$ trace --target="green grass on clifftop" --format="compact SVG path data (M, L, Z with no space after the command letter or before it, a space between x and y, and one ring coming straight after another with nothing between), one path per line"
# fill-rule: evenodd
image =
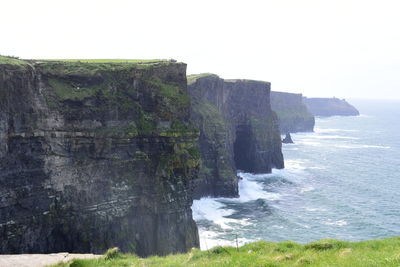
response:
M187 75L187 82L189 85L195 82L196 82L197 79L210 76L211 77L215 77L219 78L218 77L216 74L208 73L201 73L199 74L193 74Z
M158 257L140 258L132 254L113 254L111 258L108 254L99 259L83 260L74 260L68 263L62 263L53 266L63 267L126 266L172 266L176 267L181 266L253 266L350 266L354 267L358 266L362 267L375 266L400 266L400 237L396 237L387 239L356 242L347 242L335 240L323 240L303 245L291 241L276 243L262 241L248 244L237 249L232 247L216 247L207 251L202 251L195 249L185 254L170 255L165 257Z
M19 66L24 65L28 65L29 63L23 60L21 60L17 58L13 57L3 56L0 55L0 64L9 65L17 65Z
M147 64L152 63L167 62L170 60L162 59L32 59L32 61L55 62L71 62L92 63L137 63L135 64L143 63Z

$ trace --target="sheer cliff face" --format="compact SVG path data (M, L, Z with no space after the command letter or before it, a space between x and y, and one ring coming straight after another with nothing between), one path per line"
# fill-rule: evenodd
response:
M192 120L200 130L201 167L199 177L195 182L195 197L208 196L238 196L236 169L256 173L269 173L273 167L283 168L283 158L281 150L281 142L276 114L271 110L270 101L270 83L246 80L224 80L215 75L190 76L188 89L192 99Z
M0 253L90 252L101 253L109 248L117 246L124 251L133 251L141 255L181 252L199 245L197 228L192 218L190 184L192 179L196 177L200 160L197 145L198 133L189 123L190 100L186 90L186 64L162 62L154 64L28 63L22 61L17 64L0 64Z
M312 132L315 124L315 119L313 115L308 110L306 106L303 102L303 98L301 94L296 94L280 92L275 92L271 91L271 104L272 110L276 112L278 116L279 121L279 125L281 133L285 134L289 132Z
M356 108L348 103L345 99L331 98L308 98L304 97L303 100L305 104L312 114L316 116L358 116L359 112Z

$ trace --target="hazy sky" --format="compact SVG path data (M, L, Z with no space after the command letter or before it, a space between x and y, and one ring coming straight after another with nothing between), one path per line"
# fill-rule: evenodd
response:
M302 92L305 96L387 98L400 98L400 0L276 0L246 1L204 0L199 1L183 0L125 0L0 0L0 54L18 56L22 58L172 58L188 63L188 73L213 72L224 78L244 78L271 81L273 91Z

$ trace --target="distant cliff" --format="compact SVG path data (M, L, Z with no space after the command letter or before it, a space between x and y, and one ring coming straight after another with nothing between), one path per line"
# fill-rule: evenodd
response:
M303 100L306 105L308 109L313 115L318 116L336 116L334 115L343 116L355 116L359 115L359 111L355 107L348 103L345 99L331 98L306 98L306 96Z
M190 125L190 103L186 82L186 65L182 63L160 62L143 64L127 63L32 62L0 57L0 253L101 252L116 246L125 251L133 251L140 255L177 253L199 246L197 228L192 218L190 181L197 177L200 159L197 145L199 132Z
M238 186L236 174L236 169L256 173L269 173L273 167L282 169L284 165L281 149L281 143L277 115L271 110L270 99L270 83L266 82L246 80L224 80L213 74L203 74L188 76L188 87L192 102L192 121L200 130L200 140L201 164L199 178L195 181L195 197L208 196L222 196L226 197L238 195Z
M279 125L281 133L285 134L289 132L312 132L315 124L315 119L313 115L308 110L306 106L303 102L303 98L301 94L297 94L281 92L277 92L271 91L271 104L272 110L276 112L278 116L279 121Z

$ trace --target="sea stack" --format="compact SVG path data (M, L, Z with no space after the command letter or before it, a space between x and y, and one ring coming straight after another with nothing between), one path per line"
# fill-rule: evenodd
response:
M288 144L289 143L294 143L289 132L287 132L285 137L282 141L282 143Z

